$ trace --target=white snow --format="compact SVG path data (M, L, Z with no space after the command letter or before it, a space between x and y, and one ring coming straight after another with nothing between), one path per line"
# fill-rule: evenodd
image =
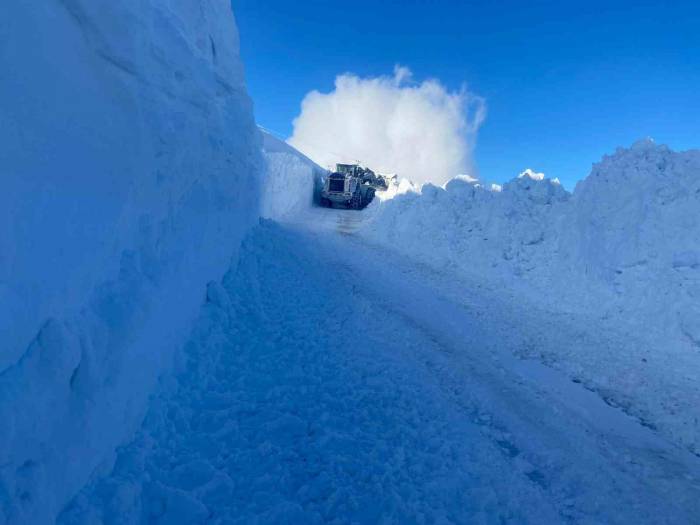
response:
M519 174L518 178L520 178L527 177L535 181L541 181L545 179L545 177L544 173L536 172L529 168L526 169L526 170ZM558 179L552 179L554 180L552 181L557 180L558 183Z
M189 331L204 296L205 282L222 275L257 216L261 161L259 141L243 79L235 24L228 1L142 0L105 1L51 0L44 2L3 2L0 8L0 60L4 73L0 88L0 339L0 523L48 523L101 462L108 466L115 447L132 436L144 412L148 394Z
M0 84L0 523L4 525L310 523L693 523L700 509L700 151L675 152L646 140L604 158L571 194L557 181L530 169L500 187L463 174L440 186L397 180L362 212L312 206L324 170L281 140L256 129L240 63L236 28L228 0L49 0L40 4L6 2L0 6L0 62L8 73ZM409 109L432 93L441 109L451 110L466 102L433 82L404 87L405 71L392 79L375 79L382 91L399 91ZM414 140L401 109L389 103L395 119L396 156ZM468 165L469 144L456 147L457 160L421 158L422 165ZM479 114L470 122L455 121L452 129L478 128ZM422 178L442 182L446 168L439 172Z
M606 395L614 395L620 405L696 452L700 452L700 425L696 408L700 402L700 265L700 151L675 152L646 139L603 159L570 195L557 181L528 170L503 186L502 191L494 191L460 177L449 182L444 189L428 185L385 202L373 209L373 222L362 232L368 239L448 273L457 274L497 292L515 304L528 305L540 313L543 333L559 331L555 323L580 324L580 339L549 348L537 345L523 354L541 357ZM597 331L610 334L610 343L589 348L584 340Z
M311 207L314 203L315 193L320 192L323 177L326 171L267 130L261 128L263 139L263 148L266 168L262 191L261 204L261 213L263 217L274 219L280 219L300 213Z
M327 93L312 91L304 97L289 143L321 165L328 168L339 162L358 162L380 173L397 173L416 182L444 183L457 173L473 169L472 154L478 130L485 117L486 110L484 100L462 88L453 92L434 78L416 83L407 67L396 66L393 75L365 78L348 73L337 76L333 90Z
M371 247L355 235L366 217L356 211L308 209L283 226L266 220L246 241L242 257L221 284L211 284L206 305L187 345L187 359L172 386L161 390L134 441L121 449L114 469L107 476L97 477L67 506L58 522L62 525L129 523L177 524L320 523L613 523L690 523L700 510L700 459L672 445L596 395L538 361L517 359L512 350L537 335L541 325L514 317L518 305L495 302L491 293L400 259L390 265L385 247Z

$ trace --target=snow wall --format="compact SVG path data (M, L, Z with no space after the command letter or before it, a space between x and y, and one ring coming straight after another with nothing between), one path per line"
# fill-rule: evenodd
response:
M133 434L158 375L167 369L205 298L206 281L220 278L230 264L247 229L257 220L262 162L259 137L244 82L236 27L228 0L49 0L40 2L3 2L0 8L0 62L5 72L0 87L0 384L0 523L51 523L63 505L101 465L108 468L115 447Z
M326 171L301 153L267 131L261 128L263 139L263 147L266 166L261 201L261 213L263 217L273 219L283 219L297 214L310 207L318 200Z
M678 337L700 347L700 326L691 321L700 317L697 307L700 292L700 151L674 152L647 139L605 157L570 194L558 182L528 170L502 187L490 188L466 177L455 178L442 188L428 184L417 190L404 192L382 204L367 236L434 265L447 265L491 282L536 291L538 297L550 298L560 306L562 300L570 299L566 306L572 310L607 308L618 313L621 306L630 314L650 313L659 323L678 327Z
M572 371L578 366L601 389L627 389L626 395L642 403L663 431L696 452L700 452L700 422L688 400L694 399L700 366L700 151L676 152L646 139L604 158L570 194L557 182L529 170L500 188L487 187L468 177L455 178L442 188L427 184L419 190L409 190L375 206L375 218L363 234L372 240L432 266L461 275L521 303L534 305L539 311L559 312L629 334L628 348L597 349L598 355L582 355L577 340L556 352Z

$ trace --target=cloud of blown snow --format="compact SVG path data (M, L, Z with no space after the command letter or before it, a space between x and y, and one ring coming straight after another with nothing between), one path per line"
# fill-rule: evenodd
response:
M359 162L381 173L396 173L417 183L430 182L441 185L456 175L475 172L472 155L477 132L485 116L484 100L471 94L464 88L457 92L449 92L438 80L429 80L419 83L413 81L410 69L396 66L393 75L374 78L360 78L351 74L343 74L336 78L334 91L329 93L309 92L302 103L301 114L294 120L294 131L289 143L322 166L329 167L338 162Z

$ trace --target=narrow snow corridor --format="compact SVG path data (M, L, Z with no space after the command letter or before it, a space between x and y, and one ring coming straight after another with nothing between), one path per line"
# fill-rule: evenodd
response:
M666 443L631 418L605 404L581 386L547 377L548 388L527 379L547 372L511 357L510 347L523 333L502 334L483 316L476 290L469 306L455 299L453 284L406 262L392 264L386 255L351 236L362 215L327 213L314 229L264 221L244 244L240 261L220 285L210 284L203 309L175 378L164 381L135 440L119 450L113 470L98 474L64 511L58 521L63 524L399 523L692 523L700 513L699 459Z

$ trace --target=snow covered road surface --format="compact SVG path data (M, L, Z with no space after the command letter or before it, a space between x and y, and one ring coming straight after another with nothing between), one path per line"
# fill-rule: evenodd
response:
M240 262L219 285L213 284L176 379L163 383L134 442L120 450L113 470L101 474L63 511L59 523L664 523L695 523L700 512L700 459L660 438L657 434L577 384L535 362L515 359L512 351L530 335L505 307L454 280L369 246L353 234L369 214L318 209L298 224L263 223L245 243Z

